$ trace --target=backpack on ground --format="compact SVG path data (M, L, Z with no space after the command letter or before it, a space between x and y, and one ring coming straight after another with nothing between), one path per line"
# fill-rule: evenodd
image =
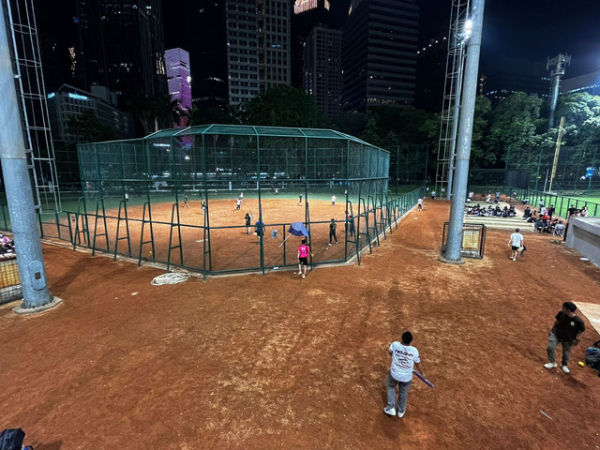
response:
M0 435L0 450L21 450L25 436L25 434L22 429L5 429Z
M600 341L598 341L592 345L594 346L587 348L585 355L585 364L589 367L598 370L598 376L600 376Z

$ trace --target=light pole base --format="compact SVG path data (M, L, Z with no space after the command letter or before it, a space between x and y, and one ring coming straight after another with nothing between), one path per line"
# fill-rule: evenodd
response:
M54 308L59 305L63 301L59 297L53 296L52 301L48 303L38 307L30 308L24 308L20 306L13 308L13 312L20 315L27 315L40 313Z
M457 265L461 265L465 264L465 261L463 259L455 260L450 260L445 258L445 256L441 255L439 258L440 261L444 263Z

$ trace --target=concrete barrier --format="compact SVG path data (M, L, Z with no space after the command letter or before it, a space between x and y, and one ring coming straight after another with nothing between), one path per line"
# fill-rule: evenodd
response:
M566 240L566 244L587 258L595 264L600 266L600 218L593 218L571 217L569 221L568 233Z

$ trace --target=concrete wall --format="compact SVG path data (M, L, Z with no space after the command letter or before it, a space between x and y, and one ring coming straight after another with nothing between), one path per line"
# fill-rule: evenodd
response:
M574 249L589 259L600 267L600 218L570 218L566 242L568 246Z

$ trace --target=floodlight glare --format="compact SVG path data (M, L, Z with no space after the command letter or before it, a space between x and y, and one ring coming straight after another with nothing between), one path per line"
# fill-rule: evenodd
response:
M467 19L465 23L464 32L464 39L467 40L468 40L472 33L472 30L473 24L471 19Z

